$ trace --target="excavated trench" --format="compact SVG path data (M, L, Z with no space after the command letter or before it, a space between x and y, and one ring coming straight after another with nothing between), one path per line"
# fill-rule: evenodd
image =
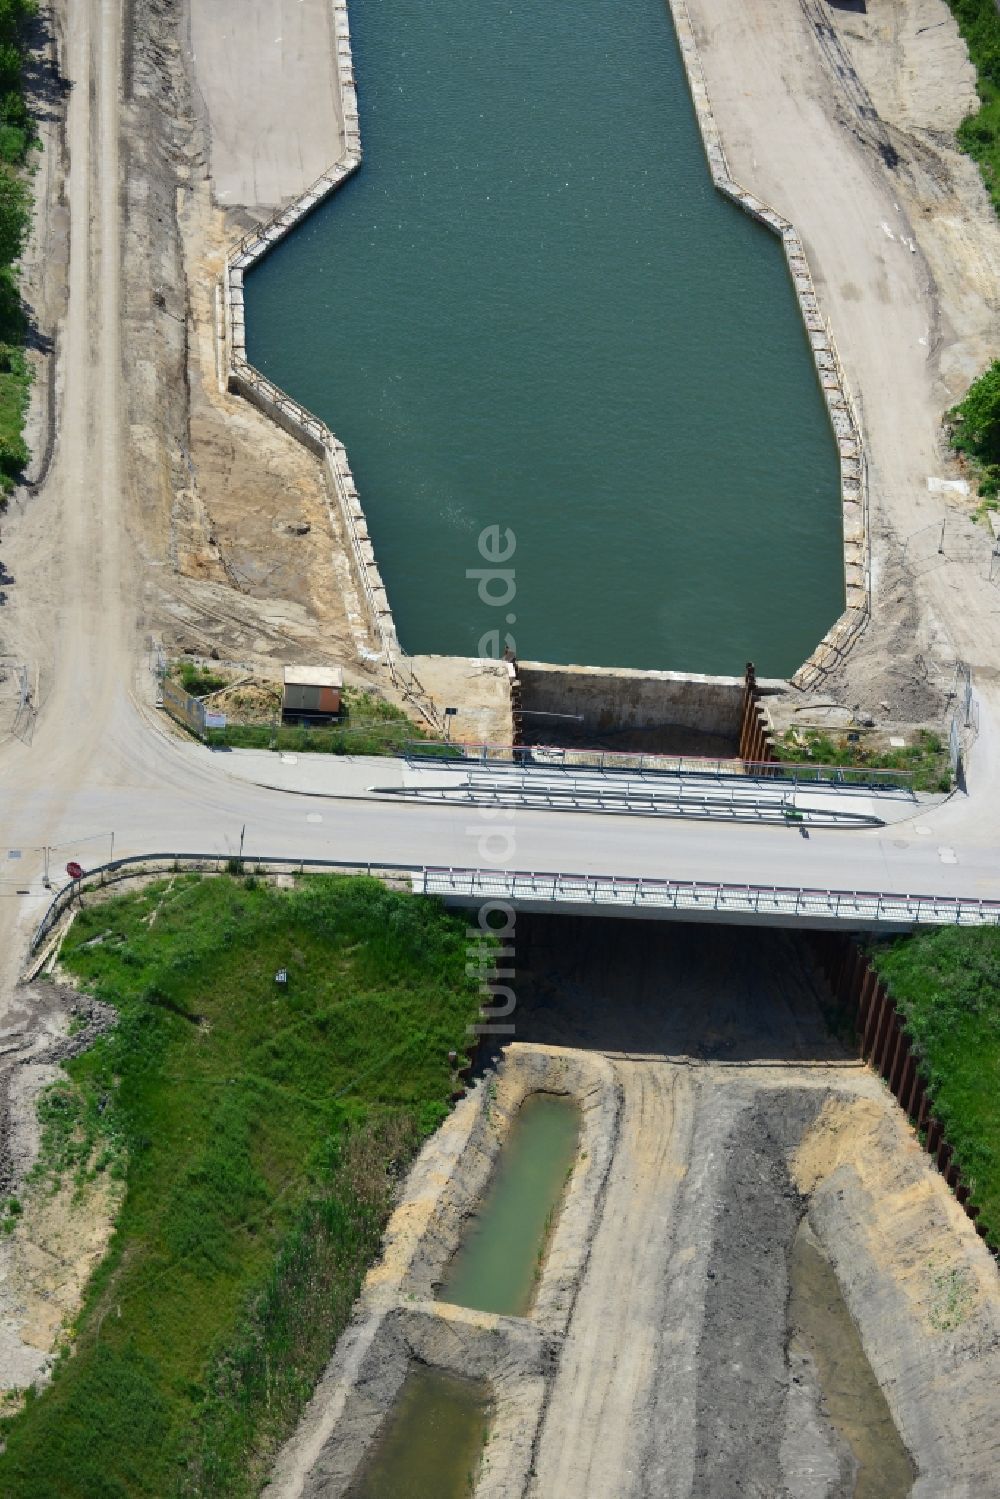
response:
M838 1467L848 1469L841 1476L854 1484L854 1499L904 1499L911 1491L915 1475L913 1463L900 1438L885 1396L875 1379L831 1262L806 1219L801 1222L793 1240L789 1260L790 1295L788 1309L789 1363L799 1359L806 1370L811 1359L828 1416L842 1444Z
M470 1222L465 1238L447 1271L438 1295L442 1301L476 1310L516 1316L526 1316L531 1307L555 1216L577 1153L579 1122L577 1105L567 1096L537 1093L529 1096L521 1106L480 1207Z
M830 997L806 940L786 932L518 916L516 935L516 1036L424 1150L388 1232L384 1254L300 1432L282 1454L271 1493L399 1499L408 1493L537 1499L578 1492L592 1499L733 1499L734 1495L794 1494L797 1499L969 1499L988 1490L994 1468L989 1419L1000 1346L996 1268L879 1081L847 1053L834 1033ZM944 1317L934 1298L960 1282ZM430 1489L405 1486L426 1470Z
M489 1393L483 1384L424 1366L416 1366L407 1376L397 1403L355 1483L350 1486L349 1499L433 1499L465 1499L472 1491L485 1438Z

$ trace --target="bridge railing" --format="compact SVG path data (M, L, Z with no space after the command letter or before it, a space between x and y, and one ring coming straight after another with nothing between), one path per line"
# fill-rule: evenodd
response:
M785 917L801 921L841 922L847 925L908 926L919 925L1000 925L1000 901L922 894L710 882L607 875L581 875L546 872L485 871L447 867L425 867L420 887L426 893L475 900L530 901L666 909L700 915L716 912L731 916Z
M839 923L847 927L911 927L917 925L1000 926L1000 902L936 895L778 886L555 872L487 870L460 867L236 854L162 852L121 857L94 867L56 893L35 932L29 951L35 955L66 909L86 890L130 876L181 870L209 872L283 873L330 872L402 879L417 893L459 899L468 904L499 902L545 902L580 906L671 910L698 918L716 914L723 918L783 918L806 925Z

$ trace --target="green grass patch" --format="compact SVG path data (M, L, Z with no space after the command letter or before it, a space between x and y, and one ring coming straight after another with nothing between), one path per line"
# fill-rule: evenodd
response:
M359 689L345 689L342 695L342 720L335 724L316 726L287 724L228 724L226 728L207 730L205 742L214 747L269 749L283 752L322 753L340 755L392 755L398 753L408 741L424 740L427 733L400 708L375 693Z
M873 950L874 963L904 1015L927 1078L934 1108L954 1149L956 1160L994 1248L1000 1248L1000 976L1000 931L994 929L967 930L944 928L901 938Z
M172 670L172 674L186 692L195 697L202 697L220 690L229 684L228 677L189 660L181 660Z
M24 353L27 322L18 287L15 265L21 254L30 223L31 195L23 170L30 150L39 140L25 101L23 71L27 48L26 24L38 9L33 0L0 0L0 502L12 491L30 457L22 435L33 374Z
M912 744L889 749L869 747L863 734L853 741L846 733L828 733L810 730L800 731L789 730L775 742L775 754L782 761L868 772L880 769L902 772L916 791L945 792L952 788L952 778L947 747L939 735L923 730L918 731Z
M953 447L970 458L976 471L977 486L986 508L995 508L1000 491L1000 360L996 360L972 385L963 401L948 413L947 424L949 439Z
M365 879L310 877L288 891L248 879L179 877L81 911L63 948L63 965L120 1012L118 1025L67 1067L67 1076L45 1096L39 1186L109 1171L124 1177L126 1192L108 1254L93 1277L70 1343L49 1387L3 1424L0 1489L6 1499L115 1499L119 1496L250 1495L258 1493L276 1447L292 1428L347 1318L390 1211L393 1186L423 1139L445 1116L453 1082L447 1051L461 1050L480 1003L475 980L466 975L465 921L430 902Z
M316 753L343 755L390 756L399 753L409 741L423 741L425 732L407 718L405 723L395 724L349 717L343 724L326 727L311 727L291 725L229 725L224 729L206 731L206 743L214 747L268 749L283 752ZM421 753L444 758L454 758L459 752L450 746L421 743Z
M981 102L979 110L965 119L958 130L958 143L978 164L995 209L1000 213L1000 18L994 0L948 0L977 73L977 91Z

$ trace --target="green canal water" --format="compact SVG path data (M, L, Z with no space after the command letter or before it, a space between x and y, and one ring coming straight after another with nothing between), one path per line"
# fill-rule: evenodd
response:
M843 607L842 553L837 456L779 242L712 189L665 0L352 0L351 19L366 160L358 173L248 277L248 353L256 365L330 424L347 446L403 644L412 652L490 653L490 631L509 634L523 659L733 673L750 657L764 673L786 674L799 665ZM478 598L479 535L489 525L514 532L513 579L492 582L493 605Z
M467 1499L473 1492L486 1432L487 1400L484 1386L428 1367L416 1367L408 1374L398 1400L358 1479L350 1486L349 1499Z
M578 1149L579 1110L571 1098L541 1093L529 1095L520 1107L479 1212L438 1293L441 1300L482 1311L521 1316L529 1312L535 1289L539 1263L553 1214L557 1210Z

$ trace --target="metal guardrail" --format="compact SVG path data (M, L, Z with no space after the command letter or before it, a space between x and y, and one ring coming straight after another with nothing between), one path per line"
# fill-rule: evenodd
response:
M468 744L448 741L414 740L403 743L402 752L409 761L431 761L438 765L525 766L650 774L660 774L776 781L794 787L812 785L849 786L914 793L912 771L878 767L832 766L809 762L775 761L755 762L733 757L719 758L638 753L537 745Z
M82 891L134 873L226 871L236 866L244 873L298 873L327 871L344 874L391 875L407 877L416 893L461 899L467 903L539 901L581 906L674 911L697 917L778 917L806 923L842 923L845 927L938 925L1000 926L1000 901L915 894L707 882L655 878L528 871L490 871L452 866L425 866L382 861L356 861L202 853L155 853L122 857L94 867L56 893L37 929L28 950L34 956L61 916Z
M691 781L665 778L660 782L623 776L587 779L567 771L565 785L557 784L559 774L536 777L529 775L489 777L470 774L459 784L433 783L404 786L371 786L370 792L390 798L455 806L590 813L807 828L883 828L886 822L873 811L855 810L846 797L842 806L815 806L797 798L793 787L782 781L744 783L734 778L691 786Z

